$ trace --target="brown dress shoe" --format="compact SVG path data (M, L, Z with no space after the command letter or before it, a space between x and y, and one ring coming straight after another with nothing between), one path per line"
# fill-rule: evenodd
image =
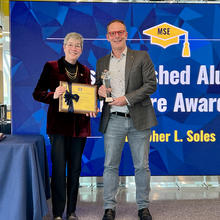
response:
M144 208L139 210L138 211L138 215L140 220L152 220L152 217L148 208Z
M105 209L105 212L103 217L102 220L114 220L115 218L115 211L112 209Z

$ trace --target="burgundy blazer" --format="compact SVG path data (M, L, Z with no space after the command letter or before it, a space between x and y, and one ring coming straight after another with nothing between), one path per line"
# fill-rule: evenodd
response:
M59 112L59 99L53 99L53 97L55 90L59 85L59 81L69 81L69 79L65 73L64 58L63 57L57 61L50 61L45 64L44 68L33 94L34 99L40 102L44 103L49 104L47 115L47 134L58 134L66 136L77 137L86 137L91 135L90 118L83 114L76 114L69 112L65 113L63 112ZM90 70L85 66L80 64L77 60L78 70L78 76L77 81L78 83L91 84L90 74Z

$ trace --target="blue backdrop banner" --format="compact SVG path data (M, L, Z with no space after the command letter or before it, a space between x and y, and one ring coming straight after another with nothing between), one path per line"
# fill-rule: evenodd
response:
M150 55L155 66L158 85L157 91L151 98L159 123L157 127L152 128L150 155L150 168L153 175L220 175L220 168L220 113L220 33L219 29L220 11L220 4L165 4L131 3L95 3L49 2L34 2L10 1L11 32L12 100L12 130L14 134L25 133L40 133L44 135L47 143L48 158L50 162L50 146L46 132L46 121L47 105L35 101L31 95L39 78L45 62L49 60L55 60L64 55L62 47L64 36L70 32L80 32L85 39L84 49L79 61L91 69L92 83L95 81L96 60L110 52L110 46L105 36L107 23L116 18L124 21L127 27L128 35L127 43L130 48L138 50L146 50ZM88 138L83 157L82 176L101 176L103 172L104 157L103 136L98 131L100 113L97 118L92 119L92 136ZM126 142L120 167L120 175L134 175L134 170L129 147ZM99 103L100 110L103 105Z

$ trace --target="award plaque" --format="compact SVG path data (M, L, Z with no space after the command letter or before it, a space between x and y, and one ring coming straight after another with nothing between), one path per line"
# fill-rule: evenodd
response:
M60 80L60 85L66 88L66 92L61 96L59 98L59 112L72 112L82 114L84 114L92 112L96 113L97 111L97 87L94 85L83 84L77 83L72 83L61 81Z
M103 84L104 84L106 88L111 88L110 81L110 71L106 70L105 69L101 76L102 80L103 80ZM105 102L112 102L113 100L112 96L111 98L111 93L107 92L105 100Z

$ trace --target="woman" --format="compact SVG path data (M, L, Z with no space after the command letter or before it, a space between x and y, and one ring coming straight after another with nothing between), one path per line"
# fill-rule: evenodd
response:
M33 94L34 99L41 102L49 104L47 116L47 133L50 137L51 145L52 175L51 180L52 202L52 208L54 219L58 220L61 219L65 208L66 200L66 190L67 192L67 216L68 220L78 219L75 214L79 184L79 178L81 170L81 159L86 141L86 137L90 135L90 117L87 116L95 117L94 112L86 115L80 114L75 114L71 112L64 113L59 111L59 97L66 91L65 87L59 86L60 81L79 83L91 84L90 75L90 70L86 67L77 61L82 52L83 46L83 39L81 35L77 33L70 33L65 36L63 47L65 56L60 58L58 61L50 61L45 64L44 68ZM67 165L67 185L66 182L66 163Z

